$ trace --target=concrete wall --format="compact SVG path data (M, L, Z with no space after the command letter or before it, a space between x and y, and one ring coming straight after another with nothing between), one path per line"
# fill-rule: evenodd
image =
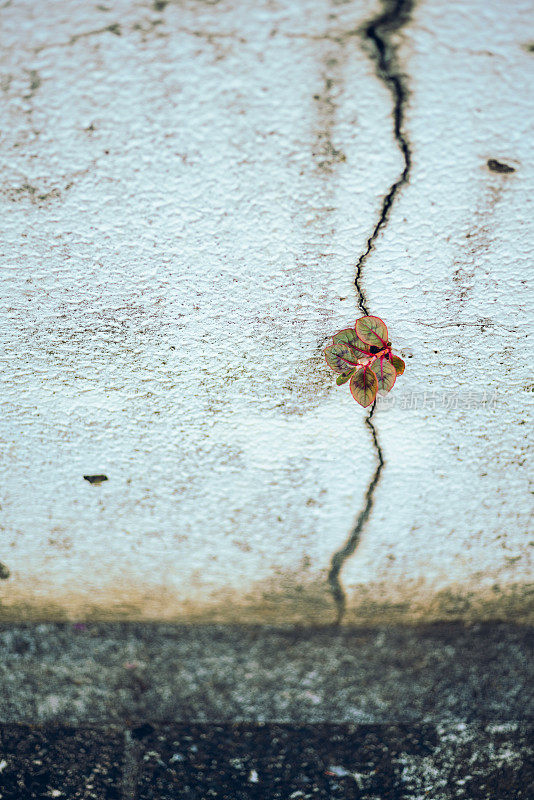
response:
M1 446L0 619L109 618L323 623L458 617L528 619L532 544L526 454L532 393L526 284L532 252L532 43L527 32L533 9L527 0L401 3L272 0L88 3L74 0L16 1L0 8L2 213L0 442ZM371 419L334 380L321 353L330 336L362 315L359 305L384 318L408 366L389 397L379 401ZM82 476L103 473L109 480L93 485ZM360 262L359 291L353 283Z

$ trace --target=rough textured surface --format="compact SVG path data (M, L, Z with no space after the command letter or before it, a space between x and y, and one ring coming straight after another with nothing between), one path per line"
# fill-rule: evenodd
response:
M534 790L534 770L528 760L533 751L529 739L532 728L512 724L481 726L342 726L322 725L299 728L279 726L252 727L248 726L180 726L154 731L146 736L140 784L140 798L150 800L173 799L179 789L181 798L192 800L208 797L242 800L267 797L273 800L302 799L393 800L408 798L491 800L527 800Z
M253 725L192 725L152 726L148 723L125 731L121 742L119 730L91 728L80 731L64 728L29 729L22 726L0 726L0 800L42 800L46 798L148 800L204 800L211 797L220 800L293 800L311 798L358 800L414 800L430 797L434 800L520 800L532 797L534 782L530 726L510 723L483 725L321 725L309 726Z
M459 624L373 629L280 629L221 626L78 624L2 627L0 636L0 800L67 798L139 800L179 798L186 800L275 798L346 798L350 800L520 800L532 797L532 721L534 717L532 634L526 628L500 624L468 626Z
M199 721L372 722L515 720L534 718L532 631L507 625L440 625L414 628L344 629L274 629L262 627L140 625L136 624L90 625L79 624L18 627L0 629L0 721L80 724L134 721Z
M363 266L360 283L371 311L384 317L409 366L388 402L379 403L373 420L385 460L360 545L341 573L349 621L451 617L525 619L532 613L525 587L531 576L525 436L531 394L524 285L532 252L532 137L526 136L533 58L526 31L532 5L526 1L468 0L459 7L450 4L307 0L184 2L45 3L2 3L0 34L2 208L0 449L2 470L0 615L5 619L97 617L315 623L333 620L336 610L326 581L331 560L347 540L376 469L376 451L361 409L333 381L321 355L328 336L356 318L355 266L406 163L394 131L391 74L403 75L403 132L412 154L412 168ZM381 72L368 23L386 12L392 23L373 29L387 49Z
M121 731L109 728L99 729L83 729L60 726L43 729L26 726L0 724L0 800L44 800L48 798L67 798L71 800L119 800L122 796L121 790L124 737Z
M392 617L419 609L421 615L473 615L490 613L513 618L529 603L520 586L532 577L531 503L526 465L533 385L522 365L525 349L532 353L532 317L525 292L534 239L530 212L532 180L532 140L525 127L534 98L530 86L534 63L525 45L523 21L533 12L528 3L512 3L506 19L498 2L467 2L459 8L438 3L422 3L395 39L401 72L406 65L409 90L405 127L412 154L410 179L399 194L364 271L367 304L391 323L392 337L408 347L411 355L401 384L377 408L373 420L386 463L376 490L373 510L354 558L347 563L343 578L349 604L348 620L360 618L367 598L371 617L378 610L376 600L390 600ZM405 163L399 148L396 180ZM494 170L493 157L511 169Z

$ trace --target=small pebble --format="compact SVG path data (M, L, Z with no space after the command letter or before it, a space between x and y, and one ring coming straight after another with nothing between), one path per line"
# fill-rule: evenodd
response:
M352 773L343 767L339 766L328 766L328 774L334 775L338 777L343 777L352 775Z

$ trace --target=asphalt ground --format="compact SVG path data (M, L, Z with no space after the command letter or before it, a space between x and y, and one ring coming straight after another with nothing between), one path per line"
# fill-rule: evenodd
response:
M119 798L123 800L231 798L359 798L369 800L432 798L505 799L534 797L534 773L532 767L532 630L501 623L468 626L454 623L417 627L286 629L215 626L185 627L151 624L91 624L79 623L0 627L0 798Z

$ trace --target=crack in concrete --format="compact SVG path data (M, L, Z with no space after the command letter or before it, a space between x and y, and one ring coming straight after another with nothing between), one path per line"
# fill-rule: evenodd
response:
M356 265L355 285L358 293L358 304L363 313L368 315L365 293L361 285L363 267L382 228L387 222L392 205L401 187L408 182L411 166L411 148L408 139L403 130L405 104L408 96L408 90L403 73L399 69L397 55L397 46L392 40L392 35L400 30L410 19L415 4L414 0L382 0L383 12L366 24L361 32L365 42L370 42L374 46L371 55L376 63L377 75L389 89L393 100L394 135L404 160L404 167L400 176L391 186L382 203L379 218Z
M331 591L337 607L337 615L335 624L339 625L344 615L346 608L346 595L340 580L340 573L347 559L353 555L360 541L362 530L370 515L373 506L375 489L379 481L382 469L385 463L375 427L372 420L376 405L376 400L364 423L370 429L378 461L377 466L366 491L364 505L358 516L355 524L344 546L333 555L328 576Z
M383 200L379 218L356 265L355 285L358 295L358 306L365 315L369 314L365 293L361 284L363 267L383 226L387 223L392 205L401 187L408 182L411 166L411 148L408 139L403 130L405 104L408 96L406 81L398 66L397 47L390 37L409 21L415 4L414 0L382 0L383 11L364 25L361 31L362 38L373 45L372 56L376 63L377 75L390 90L393 100L394 135L404 160L404 167L400 176L391 186ZM372 421L376 406L376 399L364 423L370 430L378 463L366 491L363 507L344 546L333 555L328 576L330 589L337 607L336 625L340 624L346 610L346 595L340 579L341 571L345 563L354 553L360 541L362 531L370 515L374 501L374 493L385 463L375 426Z
M112 33L117 36L121 36L121 25L117 23L113 23L109 25L98 29L82 32L71 36L68 41L56 42L44 44L34 49L33 51L36 55L46 50L58 47L68 47L75 44L82 39L105 33Z

